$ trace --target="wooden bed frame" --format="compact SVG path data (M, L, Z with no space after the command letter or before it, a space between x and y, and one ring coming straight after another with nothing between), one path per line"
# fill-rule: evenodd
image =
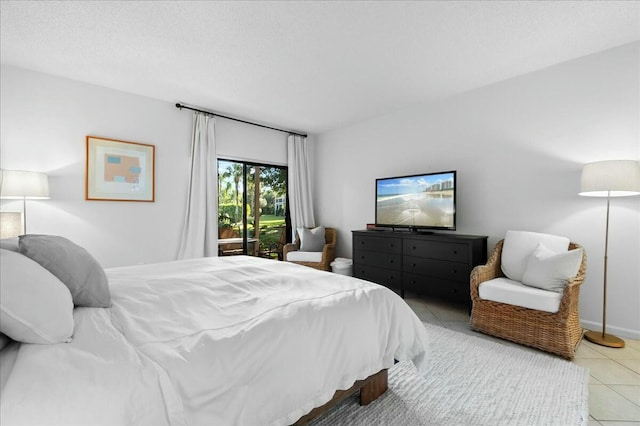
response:
M314 408L311 412L300 418L294 425L297 426L307 425L312 420L316 418L358 391L360 391L360 405L367 405L383 394L388 389L388 370L384 369L362 380L356 381L351 388L344 390L340 390L336 391L332 399L322 406Z

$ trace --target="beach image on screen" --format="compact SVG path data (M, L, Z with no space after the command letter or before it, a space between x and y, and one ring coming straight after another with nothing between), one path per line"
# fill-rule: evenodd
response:
M451 228L455 227L454 218L455 209L454 184L454 173L437 174L384 179L377 179L376 223L380 224L413 227L436 227Z

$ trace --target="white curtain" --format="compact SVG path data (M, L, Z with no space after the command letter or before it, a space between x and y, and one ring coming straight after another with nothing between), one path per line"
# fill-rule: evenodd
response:
M214 117L206 114L194 113L191 152L191 172L186 212L178 254L178 259L217 256L218 251L217 234L218 223L217 202L217 176Z
M313 209L310 172L311 170L310 156L307 138L296 135L289 135L288 140L288 188L290 207L291 223L293 231L292 239L295 239L295 230L300 227L315 227L315 221Z

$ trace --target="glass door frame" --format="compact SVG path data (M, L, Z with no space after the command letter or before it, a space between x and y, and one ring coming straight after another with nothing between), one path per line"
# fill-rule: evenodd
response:
M284 165L261 163L253 161L218 157L216 160L218 179L220 179L219 161L221 161L239 164L242 166L242 254L249 255L248 228L248 221L249 217L246 207L249 201L247 187L248 189L248 180L250 168L277 168L285 171L284 175L286 188L285 195L286 199L285 204L285 227L286 241L290 241L292 232L289 205L289 197L288 192L289 188L288 181L288 166ZM254 252L259 252L259 247L256 247ZM255 235L255 223L254 225L254 237ZM255 242L259 246L259 240ZM219 195L218 197L218 208L219 206ZM254 204L254 209L257 207Z

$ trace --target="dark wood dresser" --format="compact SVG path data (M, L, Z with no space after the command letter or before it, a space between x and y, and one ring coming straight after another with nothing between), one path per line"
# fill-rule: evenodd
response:
M406 289L422 295L436 296L470 305L469 277L474 266L486 263L487 255L487 236L410 232L396 232L388 230L352 230L353 242L353 273L355 277L378 283L398 291L403 298Z

